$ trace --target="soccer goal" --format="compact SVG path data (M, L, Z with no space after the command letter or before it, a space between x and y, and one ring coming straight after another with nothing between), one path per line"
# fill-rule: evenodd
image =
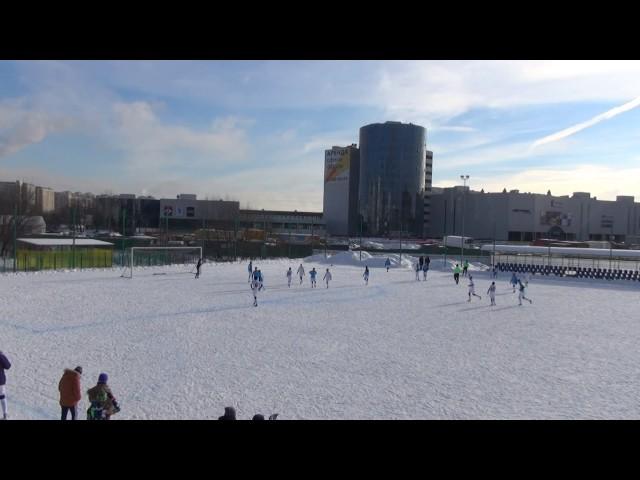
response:
M195 274L198 260L202 259L202 247L163 247L160 246L156 247L131 247L127 259L127 265L124 266L121 277L128 278L133 278L135 267L137 267L136 274L155 275L182 274Z

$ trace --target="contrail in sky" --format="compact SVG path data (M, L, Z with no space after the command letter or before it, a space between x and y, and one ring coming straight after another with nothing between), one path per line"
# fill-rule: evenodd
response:
M578 132L601 122L612 118L620 114L630 110L640 105L640 97L638 97L620 106L613 108L586 121L575 125L560 131L537 140L530 147L530 151L539 146L566 138Z

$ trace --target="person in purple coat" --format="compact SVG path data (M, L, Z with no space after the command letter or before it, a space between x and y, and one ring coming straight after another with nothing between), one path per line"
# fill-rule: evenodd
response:
M0 403L2 410L3 420L8 420L7 407L7 403L5 394L5 390L6 378L5 371L11 368L11 364L7 358L1 350L0 353Z

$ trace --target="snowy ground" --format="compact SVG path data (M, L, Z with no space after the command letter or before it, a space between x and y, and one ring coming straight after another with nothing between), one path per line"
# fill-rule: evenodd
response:
M427 282L418 282L409 268L372 268L369 286L364 286L361 267L345 265L332 266L333 281L327 290L320 279L327 266L317 258L315 263L304 263L307 272L314 266L320 272L317 290L310 289L308 275L300 287L296 279L288 290L284 271L290 265L294 273L301 261L257 261L265 275L266 287L254 309L247 281L246 264L205 264L199 281L176 267L170 275L151 275L152 269L141 269L132 280L120 278L120 270L0 275L0 347L13 363L6 388L11 419L56 419L59 415L57 385L64 367L84 366L83 391L93 385L100 371L108 372L111 386L123 409L114 419L213 419L222 414L225 406L235 405L239 418L276 412L286 419L639 418L640 352L639 284L534 278L527 293L534 303L518 306L505 272L498 279L497 307L490 307L486 292L490 281L486 272L474 272L477 292L484 298L467 303L466 279L456 286L449 271L432 269ZM88 405L84 397L79 407L81 418Z

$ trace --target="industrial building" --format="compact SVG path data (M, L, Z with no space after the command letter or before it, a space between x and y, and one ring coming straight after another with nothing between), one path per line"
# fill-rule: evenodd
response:
M324 237L326 233L325 228L325 224L322 213L310 212L286 211L258 210L240 210L238 228L243 229L259 229L278 237L292 235L305 235L317 237Z
M450 235L461 235L464 210L464 235L480 239L493 239L507 241L533 241L539 238L582 241L611 240L618 242L638 243L640 232L640 204L631 196L618 196L615 201L599 200L586 192L576 192L569 196L554 196L550 194L521 193L517 190L489 193L473 191L467 187L458 186L433 190L431 197L431 222L428 235L438 238Z
M124 228L126 235L132 235L138 231L168 230L177 231L192 231L199 228L213 228L228 229L233 227L239 213L239 202L235 201L211 200L198 200L196 195L190 194L180 194L174 199L156 199L152 197L137 197L133 194L121 194L116 196L106 195L100 195L95 198L96 208L95 223L99 228L120 231Z

